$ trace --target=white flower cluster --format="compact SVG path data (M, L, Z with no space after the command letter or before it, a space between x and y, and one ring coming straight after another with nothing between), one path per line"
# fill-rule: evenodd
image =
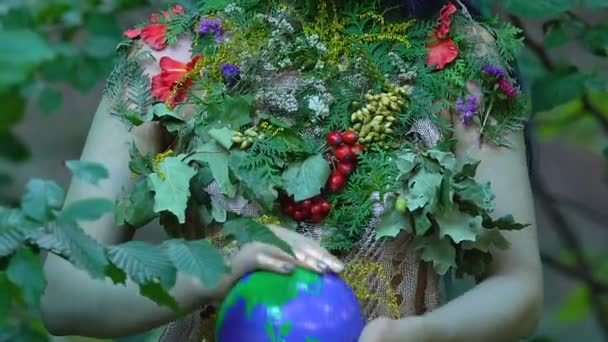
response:
M325 44L321 41L319 36L316 34L312 34L314 35L307 36L307 43L311 46L315 48L320 55L325 55L329 52Z
M308 108L312 111L314 112L317 117L326 117L329 113L329 106L321 97L317 95L312 95L314 96L309 96L306 98L308 101Z
M286 9L280 9L277 13L273 15L257 14L256 17L260 21L269 23L271 27L271 37L281 36L282 35L294 33L295 29L287 19L290 15Z
M235 14L240 14L244 13L244 10L236 4L237 3L232 2L225 7L224 12L225 14L230 15L234 13Z
M258 105L271 111L283 112L289 114L297 112L299 108L298 101L293 90L286 88L272 88L268 89L263 89L258 92L255 97L256 102Z
M315 95L310 95L305 97L309 109L314 112L316 116L322 118L326 117L329 113L330 107L334 101L334 97L327 89L326 85L322 80L316 79L310 79L305 81L305 87L315 90Z
M398 74L392 76L390 80L393 83L401 85L407 84L412 82L416 76L416 69L404 62L402 58L392 51L388 55L391 61L391 64L399 70Z

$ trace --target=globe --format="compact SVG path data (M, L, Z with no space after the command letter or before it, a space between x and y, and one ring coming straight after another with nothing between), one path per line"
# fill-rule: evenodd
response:
M220 307L216 322L216 341L221 342L357 342L365 323L358 301L351 288L338 276L334 274L321 275L302 268L296 268L292 274L286 275L263 271L253 272L241 279L231 290Z

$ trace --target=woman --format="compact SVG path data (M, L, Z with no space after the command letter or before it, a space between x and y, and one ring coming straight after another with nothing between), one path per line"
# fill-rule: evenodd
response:
M504 233L511 246L508 250L495 252L493 260L482 281L467 293L431 311L399 319L380 317L370 321L360 338L360 342L421 341L514 341L532 334L539 319L542 294L541 268L538 249L534 214L526 161L526 148L522 132L515 132L509 135L510 148L498 147L488 143L479 144L479 129L453 117L454 134L458 141L455 151L459 158L473 157L482 161L476 176L478 180L491 182L496 195L496 218L511 213L518 222L532 223L529 227L519 231ZM116 286L107 281L94 280L62 259L52 255L44 262L48 285L42 303L44 321L50 332L56 335L82 335L102 338L130 335L174 321L177 317L171 310L158 306L139 294L136 285L129 282L126 287ZM272 246L256 243L246 245L230 258L231 272L217 288L207 288L198 281L184 274L178 274L178 280L172 293L181 307L191 312L202 305L222 298L236 279L253 270L262 269L288 274L297 265L319 272L342 272L345 265L313 241L299 234L278 226L270 226L273 232L288 243L295 252L293 257ZM81 159L103 163L108 169L112 178L95 187L73 180L65 203L88 197L116 198L133 185L128 165L130 158L126 146L133 140L142 154L162 152L163 135L158 126L148 123L130 130L125 123L110 114L111 100L104 96L94 118ZM147 47L141 48L151 54L144 61L145 73L150 76L160 74L158 60L167 55L183 64L191 60L192 38L183 36L175 44L160 50ZM133 238L134 232L126 228L117 230L111 216L83 226L91 236L106 244L116 244ZM433 16L445 5L445 1L420 0L407 2L405 7L410 15ZM471 93L477 91L471 83Z

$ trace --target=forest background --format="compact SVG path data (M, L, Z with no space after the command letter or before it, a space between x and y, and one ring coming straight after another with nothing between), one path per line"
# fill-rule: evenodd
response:
M608 341L608 201L608 0L474 0L485 14L495 13L523 29L526 45L519 57L519 65L532 110L533 185L539 219L540 239L544 269L546 293L544 316L534 341ZM115 47L122 39L122 31L145 19L152 10L169 6L174 1L156 0L0 0L0 205L18 205L29 180L37 178L51 179L66 188L71 175L62 161L78 159L107 76L114 64ZM19 281L23 286L10 285L11 291L0 293L0 341L58 341L81 342L92 340L77 337L55 338L48 335L40 321L38 309L28 301L27 291L38 288L44 283L40 275L23 266ZM159 332L153 331L116 342L154 341ZM3 266L0 259L0 286L3 280ZM196 0L180 2L192 6ZM457 284L463 291L469 284Z

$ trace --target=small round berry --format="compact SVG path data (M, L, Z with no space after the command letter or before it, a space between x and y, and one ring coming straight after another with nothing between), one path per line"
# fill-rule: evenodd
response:
M350 145L354 145L357 143L358 139L358 135L355 131L349 130L342 133L342 140L345 144Z
M331 131L333 132L328 133L327 138L327 143L331 146L337 147L338 146L342 143L342 135L340 132L336 131Z

